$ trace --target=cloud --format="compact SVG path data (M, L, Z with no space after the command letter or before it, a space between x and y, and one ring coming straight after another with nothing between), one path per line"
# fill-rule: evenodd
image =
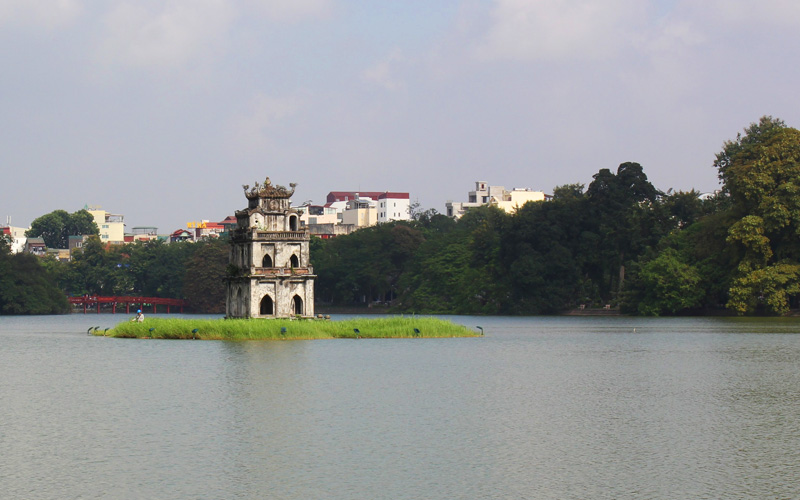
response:
M306 18L324 16L331 12L333 7L332 0L247 0L244 4L254 11L259 13L268 19L279 21L296 21Z
M179 66L206 54L221 43L235 16L235 12L229 2L222 0L172 0L163 5L159 2L151 3L149 8L147 2L120 3L105 16L105 35L100 51L101 59L108 64L118 64L139 67L166 67Z
M404 60L399 51L393 51L387 59L367 69L362 72L362 78L366 81L376 84L390 91L397 91L405 88L405 82L393 76L393 72L392 67Z
M611 56L620 48L634 41L636 31L646 19L647 5L637 0L542 0L534 2L527 0L496 0L491 16L491 24L486 35L477 52L479 57L489 59L545 60L572 59L601 59Z
M41 27L49 29L69 24L80 14L82 7L79 0L0 0L0 25L7 24L14 24Z
M748 0L714 0L707 3L703 2L697 6L698 10L712 11L715 18L725 22L731 22L747 24L753 26L760 25L763 29L764 25L800 27L800 4L794 0L762 0L755 2Z
M248 111L233 118L229 128L237 146L248 151L259 151L274 145L274 134L278 132L284 122L295 115L303 108L304 104L301 98L294 96L280 98L259 93L252 98L248 107Z

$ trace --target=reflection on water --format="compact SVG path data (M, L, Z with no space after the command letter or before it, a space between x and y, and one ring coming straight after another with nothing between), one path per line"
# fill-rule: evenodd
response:
M76 315L64 317L0 318L0 395L4 410L0 425L0 475L4 498L329 498L446 499L793 498L800 487L800 374L800 322L793 320L585 318L451 318L468 326L483 325L487 336L473 339L339 340L230 343L205 341L123 340L86 336L89 326L110 326L126 317Z

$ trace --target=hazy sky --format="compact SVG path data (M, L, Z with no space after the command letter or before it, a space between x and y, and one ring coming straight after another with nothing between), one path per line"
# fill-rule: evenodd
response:
M723 142L766 113L783 119L791 126L800 126L800 2L793 0L412 0L371 2L347 0L0 0L0 167L2 175L1 222L26 227L35 217L59 208L73 212L90 203L124 215L127 227L155 225L164 234L199 219L220 220L247 205L240 186L270 177L277 184L299 183L293 202L322 202L331 190L406 191L424 207L444 212L446 200L464 201L476 181L552 192L553 186L578 182L588 185L599 168L615 169L623 161L638 161L658 189L714 191L719 185L712 163Z

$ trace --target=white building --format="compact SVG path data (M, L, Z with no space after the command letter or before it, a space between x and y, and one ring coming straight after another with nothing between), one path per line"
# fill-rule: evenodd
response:
M409 193L401 192L353 192L335 191L328 194L326 203L324 207L326 211L337 213L337 223L343 225L350 225L356 228L368 227L380 223L396 221L410 220L410 198ZM316 224L329 224L334 222L332 218L324 219L318 218ZM313 221L308 223L314 225Z
M23 251L25 247L27 239L25 235L27 228L16 227L8 225L6 226L0 227L0 235L5 235L10 241L10 249L11 253L19 253Z
M454 202L451 200L446 201L446 215L457 219L464 215L467 210L484 205L493 205L502 209L508 213L512 213L529 201L537 202L546 200L547 196L544 192L536 191L526 188L515 188L510 191L506 190L503 186L489 186L487 182L483 181L477 181L475 190L468 193L468 202Z
M511 191L507 191L500 197L492 197L489 203L499 207L508 213L512 213L519 209L527 202L534 202L545 201L546 195L540 191L533 191L527 188L515 188Z
M306 205L294 208L300 213L300 220L302 225L307 226L323 224L337 224L340 220L339 212L335 207L329 206L324 206L307 204Z
M380 223L394 221L405 221L410 220L410 202L409 193L396 193L386 192L378 195L377 206L377 222Z
M104 210L99 206L91 206L86 209L94 218L94 220L99 230L99 237L103 243L125 243L124 216L119 214L112 214Z
M358 228L373 226L378 223L377 210L377 205L376 201L368 197L357 197L349 201L348 200L346 209L342 212L341 223L347 225L353 225Z

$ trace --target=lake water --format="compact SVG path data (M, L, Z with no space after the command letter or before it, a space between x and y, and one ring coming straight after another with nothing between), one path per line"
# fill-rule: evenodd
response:
M453 321L485 328L485 337L464 339L342 340L246 342L131 340L87 336L90 326L109 327L128 316L78 314L48 317L0 317L0 497L7 499L124 498L139 499L687 499L796 499L800 490L800 320L700 319L451 317Z

